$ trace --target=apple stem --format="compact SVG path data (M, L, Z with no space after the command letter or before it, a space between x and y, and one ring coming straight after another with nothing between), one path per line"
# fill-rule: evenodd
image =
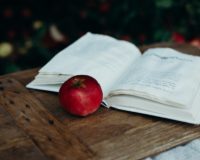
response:
M82 86L84 88L85 87L84 83L85 79L74 79L73 83L72 84L73 87L81 88Z

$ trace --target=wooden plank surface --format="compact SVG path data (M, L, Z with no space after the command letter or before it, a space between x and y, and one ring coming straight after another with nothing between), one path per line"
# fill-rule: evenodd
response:
M200 126L193 125L138 114L120 111L113 109L107 109L102 107L94 114L85 118L76 117L70 115L61 109L58 99L57 93L53 93L26 89L24 86L32 80L38 69L33 69L3 76L1 76L0 81L0 159L37 159L41 160L52 159L73 159L99 159L112 160L141 159L161 152L178 145L183 144L193 139L200 137ZM200 55L200 50L187 45L161 44L163 45L153 45L150 47L164 46L168 46L196 55ZM142 46L140 50L145 50L150 46Z
M77 159L89 159L92 153L88 148L82 145L81 141L68 130L70 129L67 128L49 113L37 99L29 93L27 89L17 81L10 78L6 78L1 80L0 81L2 91L1 92L0 103L5 110L9 113L15 121L18 126L31 138L43 153L49 157L60 160L65 159L70 156L70 160Z
M47 160L47 158L37 147L32 141L21 129L17 127L15 123L9 114L1 107L0 108L0 159L3 160L27 160L36 160L34 159L41 160Z

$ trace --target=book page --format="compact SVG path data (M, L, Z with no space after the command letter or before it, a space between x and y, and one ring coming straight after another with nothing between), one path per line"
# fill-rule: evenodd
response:
M82 74L89 75L95 78L100 84L103 90L105 96L107 95L111 86L118 82L123 75L130 66L137 58L141 56L139 49L134 45L126 41L120 41L108 36L88 33L82 37L74 43L59 53L42 68L39 72L37 83L43 79L45 74L51 76L50 84L52 85L54 80L56 84L61 82L63 76L58 76L61 78L56 78L56 75L67 75L68 77L74 75ZM55 75L55 79L52 79L52 75ZM46 84L49 81L46 79Z
M172 49L166 48L158 48L156 49L149 49L140 59L137 63L136 67L131 71L130 75L127 79L123 84L116 87L114 92L113 90L110 95L111 96L122 94L127 94L145 98L151 100L177 107L185 107L191 105L199 89L200 85L200 58L196 56L186 55Z

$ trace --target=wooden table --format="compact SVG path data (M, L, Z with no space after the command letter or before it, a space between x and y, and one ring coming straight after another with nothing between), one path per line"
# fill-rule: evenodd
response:
M193 139L200 137L200 127L179 122L126 112L101 107L96 113L90 116L83 118L72 116L66 113L60 106L57 93L53 93L26 89L24 86L33 79L37 72L37 69L28 70L3 76L0 77L0 159L3 160L64 160L81 160L92 159L115 160L140 159L145 157L154 155L178 145L185 143ZM162 46L168 46L193 54L200 55L200 50L187 45L159 44L160 45L142 46L140 50L144 50L149 47Z

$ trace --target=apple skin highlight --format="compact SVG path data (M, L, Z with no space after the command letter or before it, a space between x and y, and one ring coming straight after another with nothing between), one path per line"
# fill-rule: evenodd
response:
M103 93L101 87L97 81L97 80L90 76L86 75L76 75L64 82L60 88L59 93L59 98L61 105L68 113L79 116L86 116L93 113L100 107L103 97Z

